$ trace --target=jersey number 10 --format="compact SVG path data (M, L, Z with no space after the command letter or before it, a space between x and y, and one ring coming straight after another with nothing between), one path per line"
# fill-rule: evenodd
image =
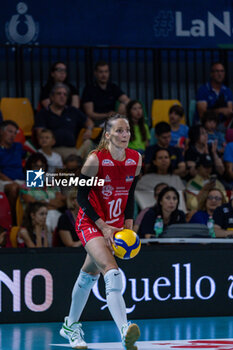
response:
M113 200L109 202L108 203L110 207L109 208L109 217L110 219L118 217L121 213L121 207L122 199L120 198L116 199L118 200Z

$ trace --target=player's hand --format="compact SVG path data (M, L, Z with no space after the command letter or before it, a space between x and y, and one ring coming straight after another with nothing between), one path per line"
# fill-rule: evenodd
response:
M114 233L119 231L123 229L123 226L122 228L118 228L105 224L101 229L105 239L107 247L113 252L112 244L113 245L115 245L114 238Z
M118 228L108 225L105 226L107 227L103 230L102 230L106 243L106 244L110 249L113 253L113 250L112 245L115 245L114 237L114 233L122 230L124 228L122 227L123 228Z
M121 228L117 228L113 226L111 226L106 223L100 218L94 223L97 225L97 226L102 232L105 239L106 244L113 253L113 250L112 245L116 243L114 243L114 239L113 237L115 232L117 232L123 229L123 227Z
M131 219L126 219L124 224L124 228L127 229L132 230L133 228L133 220Z

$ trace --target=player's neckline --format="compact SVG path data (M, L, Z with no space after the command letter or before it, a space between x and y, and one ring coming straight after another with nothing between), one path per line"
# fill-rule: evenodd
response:
M125 161L127 157L126 150L125 151L124 159L120 160L113 158L113 157L110 151L109 150L109 154L112 160L116 162L121 162L121 163Z

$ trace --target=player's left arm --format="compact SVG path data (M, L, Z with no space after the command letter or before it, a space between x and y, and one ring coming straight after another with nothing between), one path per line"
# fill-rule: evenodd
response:
M142 158L140 154L139 153L139 158L134 180L130 188L127 202L125 210L125 218L124 227L127 229L131 229L132 231L133 225L134 205L134 194L136 186L141 169L142 163Z

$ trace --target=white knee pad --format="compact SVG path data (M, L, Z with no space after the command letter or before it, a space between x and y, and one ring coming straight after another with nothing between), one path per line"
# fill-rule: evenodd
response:
M106 296L110 294L110 293L114 291L117 292L121 292L123 286L121 273L119 270L115 269L111 269L105 274L104 278L105 282Z
M91 290L92 288L95 284L99 278L100 275L98 275L94 276L87 273L81 270L80 269L80 273L74 287L73 292L72 294L73 298L75 293L77 289L78 288L74 288L77 287L82 288L87 290Z

